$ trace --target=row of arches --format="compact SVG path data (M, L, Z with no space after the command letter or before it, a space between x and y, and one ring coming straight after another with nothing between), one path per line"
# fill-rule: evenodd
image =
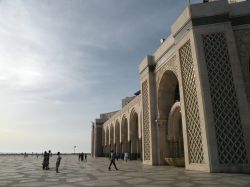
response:
M116 153L121 156L126 152L129 154L130 159L134 160L141 159L142 151L141 131L141 127L139 121L139 114L135 110L131 110L130 116L129 120L124 114L120 123L117 119L115 123L114 123L107 125L103 130L103 135L105 138L103 147L103 151L106 156L109 155L110 151L112 150Z
M162 123L159 127L159 132L158 136L159 140L158 148L162 164L167 160L167 164L175 165L177 164L173 162L180 162L183 167L184 159L184 143L183 134L180 93L179 80L175 73L167 70L163 74L157 87L157 119L158 123ZM132 109L129 115L123 114L120 120L116 119L111 123L104 125L103 132L103 152L107 157L111 150L121 155L123 153L128 152L130 156L130 159L142 159L142 126L141 120L142 122L141 110L136 110Z

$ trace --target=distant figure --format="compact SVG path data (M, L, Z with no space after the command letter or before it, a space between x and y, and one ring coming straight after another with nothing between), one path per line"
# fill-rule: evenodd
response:
M87 162L87 153L85 153L85 162Z
M57 155L58 155L56 163L56 172L59 173L59 168L61 159L62 159L60 155L60 152L58 152Z
M110 164L108 169L109 169L110 172L111 168L112 163L117 171L118 169L116 166L115 162L116 154L112 151L114 150L111 150L110 157Z
M44 158L42 166L43 164L43 171L44 169L48 170L49 168L49 161L50 153L50 149L49 152L45 151L44 154Z
M79 162L81 159L81 153L79 153L78 158Z
M84 160L84 153L83 152L80 154L80 158L83 163Z
M44 157L42 167L43 165L43 170L45 170L47 166L47 156L48 154L46 150L43 155Z
M116 155L117 162L119 160L120 154L118 152Z
M24 156L24 158L28 157L28 155L25 151Z
M127 163L128 157L128 153L126 151L124 154L124 159Z
M47 165L46 169L49 170L50 169L49 166L49 159L52 155L51 150L49 150L47 156Z

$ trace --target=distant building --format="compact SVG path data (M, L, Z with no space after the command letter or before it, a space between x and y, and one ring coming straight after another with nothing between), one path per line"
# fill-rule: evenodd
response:
M225 0L189 5L172 25L170 36L163 40L160 46L153 55L146 56L139 67L141 91L133 98L124 101L123 108L108 119L103 120L100 126L94 121L92 134L95 134L92 143L92 155L97 156L109 153L111 149L118 153L128 152L131 159L142 159L144 164L157 165L168 164L178 166L185 166L186 169L210 172L250 172L250 1L229 3ZM97 133L96 128L100 128Z
M103 124L114 115L117 111L113 111L115 112L112 112L100 114L100 118L94 120L94 122L92 122L92 127L91 142L92 146L91 147L91 155L94 157L100 157L104 156L103 151L103 142L104 138L103 131Z
M122 100L122 108L135 98L135 96L131 96L133 97L127 97L123 99Z

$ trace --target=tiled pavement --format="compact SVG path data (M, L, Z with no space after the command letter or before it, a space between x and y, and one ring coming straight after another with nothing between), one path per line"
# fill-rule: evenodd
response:
M233 174L213 173L215 174L191 171L187 171L183 168L179 168L167 166L151 166L143 165L138 161L132 161L126 162L118 160L117 164L119 171L114 170L108 171L109 160L105 158L97 158L95 159L89 158L87 163L79 163L77 156L61 156L63 157L60 168L60 173L55 173L55 164L56 156L52 157L50 163L51 169L46 171L42 170L41 165L42 161L42 157L37 158L34 156L29 156L27 159L20 156L0 156L0 186L11 186L34 187L40 186L57 187L69 187L92 186L117 186L121 187L125 186L134 187L159 187L174 186L178 187L187 186L250 186L250 175L246 174Z

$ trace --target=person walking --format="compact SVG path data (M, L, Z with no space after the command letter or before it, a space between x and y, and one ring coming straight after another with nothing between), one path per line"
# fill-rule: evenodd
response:
M56 163L56 173L59 173L59 170L60 162L62 158L60 155L60 152L58 152L57 155L58 155Z
M124 159L127 163L128 157L128 152L125 152L124 155Z
M118 169L115 163L116 155L113 151L114 150L111 150L110 157L110 164L108 168L110 172L111 168L112 163L117 171Z

